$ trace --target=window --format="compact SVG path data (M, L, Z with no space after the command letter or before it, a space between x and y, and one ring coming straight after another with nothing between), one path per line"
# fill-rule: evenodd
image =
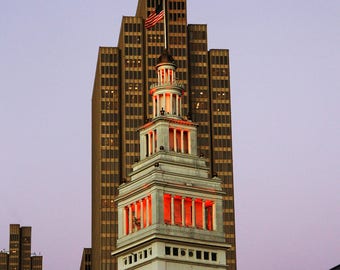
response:
M196 222L196 227L202 229L203 229L203 225L202 208L202 200L200 199L196 199L195 202L195 206Z
M164 197L164 220L165 224L171 224L171 195L169 194L165 194Z
M198 250L196 252L196 257L197 259L201 259L202 257L202 252Z
M210 201L206 201L205 206L205 212L206 228L208 230L213 230L213 203Z
M175 196L174 201L174 214L175 224L181 226L182 224L182 198L179 196Z
M210 230L214 230L214 202L209 200L204 200L200 198L193 199L191 198L185 198L181 196L168 194L163 194L163 205L164 223L173 225L190 227L194 226L199 229Z
M144 228L147 227L152 224L152 213L151 196L142 199L124 207L124 231L125 235L127 235L134 232Z
M192 199L190 198L186 198L184 204L185 202L185 225L188 226L192 226Z

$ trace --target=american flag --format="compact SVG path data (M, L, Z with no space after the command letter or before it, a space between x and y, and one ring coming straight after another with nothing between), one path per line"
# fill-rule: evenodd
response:
M162 6L162 4L158 5L157 5L156 9L150 13L150 14L145 21L145 25L146 29L149 29L156 25L159 21L161 21L164 17L165 12Z

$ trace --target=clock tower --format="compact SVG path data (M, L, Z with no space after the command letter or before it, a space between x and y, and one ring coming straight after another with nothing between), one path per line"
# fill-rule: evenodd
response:
M231 246L226 242L225 233L223 228L222 203L223 199L222 180L215 175L210 179L205 157L197 154L197 125L182 114L182 106L184 87L176 79L176 66L173 57L165 49L159 58L156 67L158 81L150 87L153 105L152 119L139 128L140 140L140 160L134 164L129 181L121 184L119 188L119 194L116 199L117 208L118 232L116 247L112 255L116 257L118 264L118 269L183 270L227 269L226 254Z

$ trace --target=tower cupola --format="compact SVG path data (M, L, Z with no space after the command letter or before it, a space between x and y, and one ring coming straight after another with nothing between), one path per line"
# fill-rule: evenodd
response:
M160 151L174 152L179 153L197 155L197 130L196 126L193 122L182 117L182 101L185 87L176 80L176 66L173 58L169 52L165 49L158 59L158 63L156 67L158 82L150 86L150 92L153 102L153 112L152 121L140 128L140 158L141 160Z
M177 82L176 77L176 71L177 67L173 58L170 53L165 49L158 59L158 64L156 65L156 69L158 81L151 86L150 94L152 95L153 103L153 118L165 115L171 117L180 118L182 115L182 97L184 90L183 85Z

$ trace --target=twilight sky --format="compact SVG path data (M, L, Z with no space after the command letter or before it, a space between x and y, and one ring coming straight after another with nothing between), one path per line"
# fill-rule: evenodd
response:
M340 2L336 0L247 0L241 1L219 0L188 0L188 23L207 24L209 48L230 48L232 108L238 269L243 270L320 270L328 269L340 263L340 15ZM0 249L8 249L9 223L16 223L33 227L33 251L43 253L45 270L79 270L82 248L90 246L91 168L91 97L98 50L98 46L116 46L122 17L135 14L137 0L57 0L1 0L0 8Z

